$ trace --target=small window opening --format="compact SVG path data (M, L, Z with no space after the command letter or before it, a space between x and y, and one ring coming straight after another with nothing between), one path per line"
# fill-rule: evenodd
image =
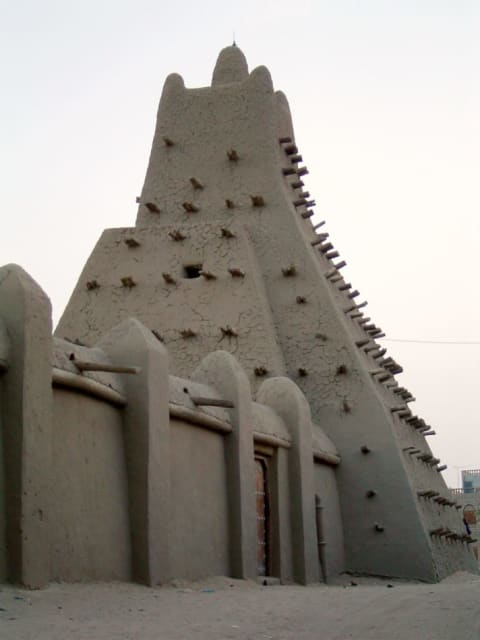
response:
M188 265L184 267L184 277L188 279L190 279L197 278L201 276L202 266L201 264L198 264L194 265Z

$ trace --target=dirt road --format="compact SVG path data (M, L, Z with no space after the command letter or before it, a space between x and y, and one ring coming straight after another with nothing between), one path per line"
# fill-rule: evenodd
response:
M339 586L260 586L254 583L222 578L216 578L201 583L183 584L153 589L131 584L109 584L53 585L42 591L26 591L3 585L0 592L0 640L264 640L268 639L323 640L480 640L480 577L462 574L435 585L377 581L347 577Z

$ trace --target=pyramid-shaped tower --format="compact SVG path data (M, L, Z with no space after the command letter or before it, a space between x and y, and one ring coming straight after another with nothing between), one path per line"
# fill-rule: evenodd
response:
M434 580L456 569L472 566L467 545L448 537L460 518L440 473L439 460L433 456L426 439L431 429L408 408L411 396L393 377L402 370L376 341L382 333L367 316L359 295L343 277L343 263L323 225L312 223L313 201L302 182L307 171L296 146L288 104L283 93L274 91L269 71L261 66L250 72L240 48L231 45L220 53L210 87L188 90L179 74L169 75L163 89L152 148L135 227L105 230L87 263L55 333L92 345L125 317L136 317L162 340L169 351L172 373L187 377L208 353L222 348L234 354L249 375L253 393L267 376L288 376L298 384L309 401L314 422L320 425L335 443L342 457L337 473L343 519L347 570L367 573Z

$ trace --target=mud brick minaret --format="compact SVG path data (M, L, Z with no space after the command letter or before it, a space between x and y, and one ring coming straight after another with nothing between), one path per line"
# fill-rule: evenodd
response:
M342 459L337 472L343 518L347 570L367 573L433 580L467 564L468 548L453 530L460 526L454 503L439 497L448 493L440 472L440 462L432 453L425 437L433 431L410 407L411 394L394 379L402 370L378 341L384 334L368 317L362 297L343 277L344 264L322 222L312 223L314 201L304 185L307 170L296 144L286 95L273 89L271 76L264 66L249 73L244 55L237 46L229 46L220 53L209 88L187 89L180 75L170 74L164 85L144 187L139 197L136 227L105 230L84 269L55 334L93 344L125 318L135 316L161 339L169 351L172 374L187 377L208 353L222 348L234 354L249 375L253 393L267 376L287 376L298 384L309 401L313 418L336 444Z

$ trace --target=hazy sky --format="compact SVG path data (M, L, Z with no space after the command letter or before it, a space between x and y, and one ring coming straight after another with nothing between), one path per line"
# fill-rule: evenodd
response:
M0 136L1 204L0 263L16 262L26 268L50 296L58 320L85 262L104 227L133 226L136 213L135 199L142 187L162 84L167 73L178 71L188 86L208 85L219 49L231 43L233 31L252 68L264 63L270 70L276 87L286 92L292 112L297 143L311 173L305 183L317 202L318 217L325 218L333 241L348 264L348 278L369 302L368 313L390 339L477 342L473 345L385 342L391 354L405 367L398 380L418 397L413 406L438 432L430 441L436 455L450 466L444 475L451 486L458 484L458 467L480 467L480 307L478 278L480 185L480 0L328 0L205 1L119 0L0 0Z

